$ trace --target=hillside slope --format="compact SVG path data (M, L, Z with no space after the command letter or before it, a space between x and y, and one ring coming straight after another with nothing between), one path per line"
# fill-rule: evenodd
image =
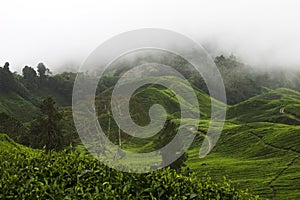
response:
M263 94L256 96L245 101L235 105L229 108L227 118L233 121L238 122L246 123L253 122L271 122L288 124L295 125L300 125L300 93L296 91L289 89L283 88L274 90L270 90Z
M13 92L8 92L6 93L1 93L0 96L0 112L2 112L6 113L23 122L29 121L33 119L34 117L38 112L38 108L32 102L27 99L25 99L19 95Z
M269 199L299 199L300 189L300 164L300 150L299 146L300 142L300 122L299 118L300 112L300 93L290 89L280 88L275 90L269 90L262 94L230 107L227 114L227 121L221 137L210 155L201 160L197 158L198 151L195 147L191 149L190 154L189 166L197 170L207 172L212 176L217 179L225 175L239 184L243 188L252 188L256 194L258 194Z
M173 137L176 133L176 129L179 127L180 123L175 123L174 121L180 120L181 116L180 104L174 92L169 89L156 84L150 84L136 90L130 100L130 116L137 125L144 126L150 123L149 110L152 105L157 104L163 106L167 113L167 121L164 128L154 136L146 139L129 137L130 136L122 131L121 132L123 147L127 147L131 150L135 150L139 151L142 149L147 152L153 150L155 145L153 141L157 141L157 138L167 132L167 133L174 132ZM119 133L118 127L112 116L110 107L111 99L110 99L113 88L109 88L96 97L96 108L99 118L99 122L104 132L111 136L110 138L115 144L119 144ZM191 115L185 120L187 124L189 119L196 120L200 110L200 115L201 119L210 119L211 99L207 94L199 90L195 89L195 94L198 99L199 109L195 108L185 96L179 96L183 102L182 107L190 111ZM180 84L175 80L169 78L171 77L163 77L169 80L169 83L176 85L176 87L180 87L182 91L187 91L186 87L189 87L184 84ZM214 99L213 100L217 105L224 106L224 104ZM172 122L173 130L168 127L168 122Z
M300 199L300 147L300 126L296 126L263 122L243 124L235 124L227 122L222 135L214 149L209 155L202 159L197 158L201 142L194 146L189 152L190 158L187 163L189 167L203 174L207 173L217 180L220 180L223 176L227 176L242 188L250 188L255 193L263 197L270 199Z

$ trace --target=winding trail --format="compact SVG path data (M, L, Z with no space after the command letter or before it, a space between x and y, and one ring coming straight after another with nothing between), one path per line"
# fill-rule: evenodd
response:
M283 108L280 108L279 112L284 115L291 119L293 119L300 122L300 118L299 118L296 116L290 113L288 113L285 111L285 107L281 107Z
M300 118L299 118L294 115L287 113L282 113L289 118L293 119L300 122Z

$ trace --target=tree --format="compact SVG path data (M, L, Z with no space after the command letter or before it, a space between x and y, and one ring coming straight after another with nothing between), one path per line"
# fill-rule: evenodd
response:
M43 79L46 77L46 73L47 69L43 63L39 63L37 67L38 70L37 70L39 74L39 76L42 80Z
M31 67L25 66L22 71L23 73L24 80L25 79L32 79L37 77L37 74L35 70Z
M32 68L27 66L25 66L22 71L23 73L23 78L25 86L30 89L36 89L37 87L37 75L36 71Z
M3 67L0 67L0 92L8 93L13 92L17 93L19 95L24 98L27 98L28 94L28 92L24 86L20 83L17 75L15 74L17 73L12 73L9 69L9 64L7 61Z
M46 146L46 150L50 150L53 149L57 150L61 148L62 138L62 126L61 122L63 115L58 109L55 104L56 104L52 97L49 97L44 100L40 106L41 115L38 118L38 119L33 122L31 126L31 134L37 136L37 147L41 147L45 145Z
M6 71L10 72L9 65L9 64L10 63L6 62L3 67Z
M43 63L39 63L37 67L38 70L37 70L39 74L39 76L41 80L45 80L48 76L48 75L52 74L52 73L49 68L46 67Z

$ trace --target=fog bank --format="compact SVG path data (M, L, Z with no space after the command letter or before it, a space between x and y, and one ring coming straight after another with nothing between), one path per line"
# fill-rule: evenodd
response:
M19 70L26 65L35 67L41 61L54 71L61 71L60 66L79 66L90 53L102 42L117 34L134 29L151 27L168 29L176 31L186 35L204 45L213 56L223 53L228 54L233 53L244 62L261 67L272 66L280 66L298 68L300 64L300 59L298 55L300 51L300 12L298 12L299 5L298 1L261 1L257 0L251 1L196 1L161 1L157 0L147 1L130 0L126 1L37 1L33 0L23 1L1 1L0 23L1 27L0 42L0 67L6 60L10 62L12 70Z

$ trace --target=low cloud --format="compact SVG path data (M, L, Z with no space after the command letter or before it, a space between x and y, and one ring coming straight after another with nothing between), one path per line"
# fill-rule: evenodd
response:
M122 1L40 1L30 0L25 2L9 1L0 3L1 10L0 17L1 32L0 37L0 63L10 62L13 70L20 71L26 64L34 67L41 61L56 72L68 64L74 66L79 66L94 48L110 37L122 32L140 28L151 27L169 29L185 34L204 45L213 56L220 54L227 54L234 53L241 60L249 64L261 67L289 67L298 68L300 64L299 54L300 50L300 14L298 10L298 1L275 1L271 2L253 1L175 1L170 2L158 1L140 1L136 0Z

